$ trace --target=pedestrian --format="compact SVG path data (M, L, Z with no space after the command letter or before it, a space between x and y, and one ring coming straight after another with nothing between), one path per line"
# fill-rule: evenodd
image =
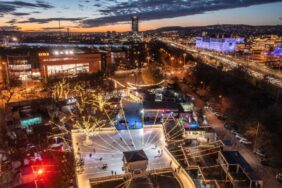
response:
M112 169L111 173L113 177L113 175L114 173Z
M89 158L92 158L92 153L90 153L89 156Z
M116 171L115 170L115 175L117 175Z
M101 156L99 160L102 161L103 158Z

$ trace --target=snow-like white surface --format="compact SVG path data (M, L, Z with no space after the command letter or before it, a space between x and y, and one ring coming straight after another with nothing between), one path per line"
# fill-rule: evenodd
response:
M171 159L166 152L162 152L165 143L165 139L161 128L143 128L145 129L131 130L126 130L118 132L114 131L102 131L91 136L92 144L88 146L85 142L85 134L81 133L72 133L73 144L75 157L79 158L83 158L85 163L84 170L81 174L77 174L78 188L90 188L89 179L92 178L99 177L112 176L112 171L117 173L117 175L124 174L124 171L122 171L123 161L122 163L123 151L139 150L143 148L149 160L148 170L162 168L170 167L170 163ZM107 164L108 168L104 169L101 168L103 164ZM90 158L90 152L92 155Z

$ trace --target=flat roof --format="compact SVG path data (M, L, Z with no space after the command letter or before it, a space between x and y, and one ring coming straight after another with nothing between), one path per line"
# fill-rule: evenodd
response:
M144 110L170 110L179 111L179 107L180 107L178 103L176 102L153 102L145 101L144 103L143 101L143 106Z
M222 151L222 154L226 160L229 164L233 164L240 165L240 166L248 175L252 180L259 180L261 179L255 172L249 164L240 153L241 152L235 151Z
M132 162L141 161L148 160L148 158L144 151L142 150L136 150L134 151L129 151L123 152L124 157L123 160L126 160L128 162Z

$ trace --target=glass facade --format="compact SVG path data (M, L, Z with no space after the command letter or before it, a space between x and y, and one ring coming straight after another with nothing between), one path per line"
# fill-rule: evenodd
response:
M52 76L58 74L76 75L80 73L87 72L89 72L89 64L87 63L81 63L79 64L72 64L54 65L49 65L47 66L47 70L48 76Z

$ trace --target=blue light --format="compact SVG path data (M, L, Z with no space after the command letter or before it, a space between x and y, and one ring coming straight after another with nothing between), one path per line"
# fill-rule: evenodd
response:
M184 124L184 128L192 129L196 129L200 127L199 126L198 124L193 122L194 123L186 123Z
M280 45L280 46L276 48L272 53L271 51L271 55L276 56L281 56L282 58L282 45Z
M212 50L220 52L235 52L237 44L239 43L243 43L244 42L244 38L212 38L196 37L196 47L199 48L205 49Z

